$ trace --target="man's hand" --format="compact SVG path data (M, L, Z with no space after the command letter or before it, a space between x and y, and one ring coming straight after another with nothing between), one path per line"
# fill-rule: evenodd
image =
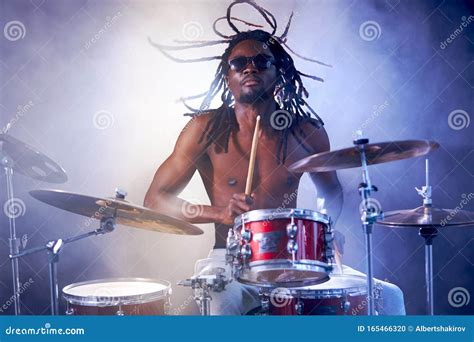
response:
M221 223L231 226L234 224L234 220L237 216L249 211L252 210L254 202L255 194L252 193L251 196L248 196L244 193L235 193L230 200L228 205L223 209L221 217L220 222Z

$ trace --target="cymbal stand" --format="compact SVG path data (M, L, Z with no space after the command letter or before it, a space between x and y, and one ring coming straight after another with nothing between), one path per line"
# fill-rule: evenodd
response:
M365 145L369 143L369 139L363 138L361 137L353 141L354 144L358 149L361 158L362 176L363 181L359 186L358 190L363 202L361 217L362 226L365 236L367 275L366 273L367 281L368 305L368 316L375 315L374 281L373 277L372 240L373 225L383 214L378 212L371 202L371 191L378 191L377 187L373 186L370 181L365 150Z
M419 227L419 235L425 239L425 272L426 294L426 309L428 315L434 315L434 303L433 280L433 250L432 246L433 240L438 234L438 229L434 226L429 227ZM432 191L431 185L429 185L429 162L427 158L425 161L425 175L426 183L421 189L415 188L419 195L423 197L423 207L428 219L431 221L431 215L432 201L431 197Z
M7 190L7 199L6 206L4 206L4 210L9 219L9 230L10 234L9 243L9 254L15 254L19 253L20 245L20 241L16 235L16 226L15 221L16 217L16 213L12 212L7 212L9 206L14 207L15 203L13 192L13 160L2 153L0 155L2 158L2 164L5 171ZM19 315L21 310L20 307L20 285L19 274L18 259L12 259L11 261L13 284L13 293L14 309L15 315Z
M100 227L96 230L65 239L50 240L45 246L42 246L25 250L20 253L14 253L9 255L11 260L17 260L24 256L43 251L46 251L48 256L49 270L50 299L51 311L51 315L58 315L59 309L58 283L57 280L57 266L60 253L65 245L91 236L100 235L111 232L116 228L115 219L114 217L103 217L100 222Z

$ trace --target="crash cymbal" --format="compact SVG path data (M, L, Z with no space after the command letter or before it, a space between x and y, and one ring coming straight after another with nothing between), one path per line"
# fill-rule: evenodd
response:
M440 146L437 142L424 140L406 140L404 141L399 141L375 143L365 145L365 151L368 165L388 162L416 157L424 155ZM361 159L359 151L357 147L351 147L344 149L319 153L307 157L292 164L289 169L294 172L324 172L350 168L361 167Z
M63 183L67 181L67 176L65 170L50 158L28 145L17 139L5 134L0 134L0 142L1 146L0 153L4 155L11 161L11 166L14 171L34 179L51 183Z
M141 229L165 233L184 235L199 235L204 232L197 227L189 223L160 213L144 207L132 204L124 200L113 198L101 198L72 193L60 190L33 190L29 192L33 197L47 204L64 210L84 216L100 220L105 217L115 217L116 223Z
M474 225L474 212L462 210L450 209L440 209L435 207L425 206L421 206L414 209L392 211L384 213L384 218L378 221L377 224L393 227L439 227L454 226L459 227L463 226Z

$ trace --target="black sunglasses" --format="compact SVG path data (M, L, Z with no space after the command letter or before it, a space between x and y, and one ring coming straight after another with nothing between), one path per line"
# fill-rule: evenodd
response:
M233 71L240 72L250 63L256 68L261 71L270 68L275 62L274 58L268 55L262 54L257 54L259 55L249 57L241 56L235 58L228 62L229 66Z

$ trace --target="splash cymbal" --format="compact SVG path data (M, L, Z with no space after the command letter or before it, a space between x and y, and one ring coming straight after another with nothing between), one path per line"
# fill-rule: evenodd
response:
M8 159L13 170L28 177L38 180L51 183L63 183L67 181L67 176L65 170L53 160L31 146L28 145L17 139L5 134L0 134L0 139L1 147L0 154L3 153Z

